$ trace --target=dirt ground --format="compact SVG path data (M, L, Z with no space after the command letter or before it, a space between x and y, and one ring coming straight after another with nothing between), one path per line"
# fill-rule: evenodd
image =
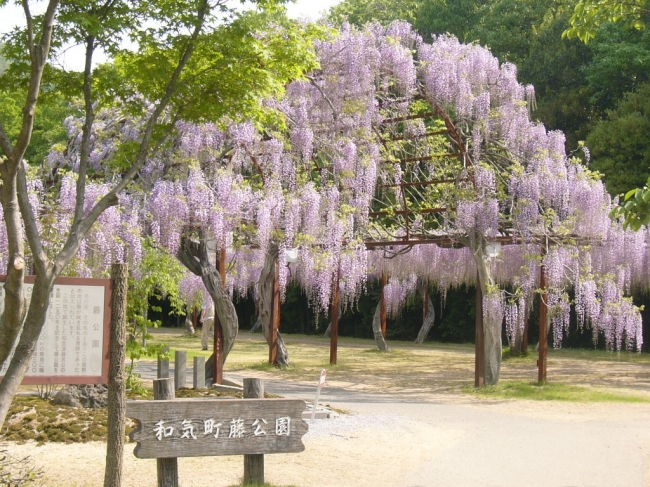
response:
M519 485L554 487L650 487L650 403L581 403L478 399L449 385L461 377L466 382L473 365L469 359L461 363L447 362L446 372L428 367L426 374L402 378L374 377L370 371L355 375L353 380L333 377L326 385L320 402L345 411L339 418L316 420L303 439L305 452L265 456L266 481L276 486L326 487L359 486L514 487ZM105 443L47 444L39 446L33 443L3 445L15 456L30 456L45 475L40 485L56 487L102 487L106 452ZM650 396L650 366L644 363L555 360L548 367L555 380L568 383L604 385L613 389ZM238 486L243 474L243 457L182 458L178 459L180 486ZM134 443L128 443L124 453L124 487L156 486L156 461L133 456ZM271 371L247 371L245 375L265 378L268 392L276 392L286 397L312 400L315 385L298 381L278 381ZM502 378L535 380L535 365L531 363L504 364Z

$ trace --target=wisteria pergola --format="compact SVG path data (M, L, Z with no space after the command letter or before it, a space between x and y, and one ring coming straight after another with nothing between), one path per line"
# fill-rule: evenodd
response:
M374 259L372 267L383 270L382 285L386 283L387 262L405 261L415 272L430 276L409 257L410 251L423 246L441 248L450 256L464 251L464 258L475 263L474 275L464 280L477 286L475 385L497 383L501 356L501 329L504 316L510 328L523 328L537 285L541 292L540 313L539 381L546 381L546 363L549 301L554 307L554 341L557 345L568 326L567 286L576 286L581 322L592 321L597 336L599 315L611 321L606 305L612 298L602 299L602 314L593 311L596 296L594 274L609 272L597 250L586 249L620 244L621 228L607 218L610 201L601 183L593 178L580 162L566 157L563 134L548 131L529 117L535 91L517 82L515 65L501 63L481 46L460 44L455 38L442 36L427 45L404 23L397 22L386 28L374 24L359 32L344 29L340 38L317 46L322 68L288 90L288 101L282 105L291 122L293 150L303 152L303 161L314 161L314 174L328 173L342 194L347 191L347 203L357 209L350 237L362 238L365 249L378 250L392 259ZM641 339L639 315L628 302L617 318L626 323L618 334L618 344L625 334L628 347L636 339L637 349ZM332 330L330 362L335 363L341 268L340 258L337 269L331 269L333 288L331 303ZM550 285L545 266L565 257L562 248L573 249L575 272L568 278L554 266ZM509 265L498 269L489 248L497 244L506 244ZM518 303L506 304L498 283L519 289ZM385 337L385 305L382 292L380 319ZM600 268L591 267L591 259L599 261ZM626 284L622 285L616 299L621 299Z
M374 131L388 158L381 160L382 165L398 165L402 174L398 181L387 184L378 184L370 215L370 228L376 228L381 230L364 238L364 245L369 250L380 251L389 256L408 253L415 245L434 245L445 248L461 248L466 245L456 233L443 231L445 216L457 208L446 206L427 207L431 200L427 195L433 192L448 192L451 187L456 191L469 187L475 190L475 169L472 159L470 144L446 111L433 101L426 100L431 110L409 115L398 115L382 119ZM477 276L476 296L475 363L475 387L485 386L484 336L481 287ZM540 339L538 369L538 381L546 381L547 333L547 304L544 294L540 302ZM524 240L506 220L501 220L497 236L490 238L489 242L507 245L518 244ZM339 303L335 289L331 313L331 364L337 363L337 342ZM382 336L386 338L386 305L383 294L387 279L385 271L381 279L380 317ZM409 134L404 128L403 122L417 122L427 128L422 134ZM413 140L424 141L441 151L423 155ZM385 107L403 102L400 98L382 101ZM425 101L426 94L422 86L414 99ZM541 265L540 288L545 288L544 266ZM423 302L425 320L427 313L428 296L424 295ZM430 163L440 167L443 171L430 171ZM393 142L403 142L398 148L390 147ZM540 238L539 245L543 249L546 241ZM561 236L553 236L555 241L561 240ZM428 163L429 167L423 167L422 163ZM484 157L494 156L488 152Z
M337 36L315 43L320 69L287 86L285 98L265 101L265 106L282 114L285 122L266 125L230 120L208 123L177 122L175 139L143 168L139 176L141 190L120 200L120 210L106 213L91 238L112 259L108 245L119 232L125 245L136 237L135 228L144 228L159 245L180 258L213 297L223 329L215 334L215 380L220 378L223 358L233 345L239 327L230 296L257 287L263 331L269 343L271 364L287 358L278 331L281 296L289 279L299 283L318 312L329 310L332 322L330 362L336 363L339 304L352 305L372 278L380 277L385 285L373 328L378 344L385 339L386 306L408 291L401 281L434 283L442 291L461 284L477 285L475 384L494 384L499 380L503 321L510 339L521 335L536 293L541 295L539 381L546 380L546 335L550 321L556 346L568 328L571 303L567 290L573 287L579 327L591 326L594 339L604 334L608 349L639 348L642 343L640 313L624 295L641 282L647 282L645 232L632 233L607 217L612 204L601 182L577 159L566 156L564 137L531 119L534 90L517 82L515 65L499 63L487 49L443 35L426 44L406 23L396 22L385 28L375 23L359 31L346 27ZM121 133L117 138L99 116L92 153L99 163L115 152L115 139L132 140L140 136L137 122L113 124ZM74 193L73 176L63 176L60 198ZM287 250L301 248L298 260L289 264ZM64 163L69 154L54 154L48 159L54 164ZM87 192L91 199L105 191L99 186ZM489 249L502 243L499 257ZM401 286L400 293L385 294ZM208 241L216 244L208 253Z

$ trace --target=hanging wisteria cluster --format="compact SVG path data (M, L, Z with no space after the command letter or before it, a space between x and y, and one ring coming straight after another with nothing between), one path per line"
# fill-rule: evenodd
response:
M511 338L523 327L539 284L540 266L543 262L548 278L548 302L556 347L567 330L569 311L575 309L580 327L590 327L595 339L603 335L609 349L641 348L641 316L626 295L648 283L647 229L632 234L607 217L611 203L603 186L584 166L566 156L564 136L530 119L529 102L535 97L532 87L520 85L514 64L500 64L486 48L443 35L426 44L406 23L396 22L386 28L375 24L358 31L346 25L336 37L316 43L321 68L287 86L285 98L266 102L286 116L286 128L258 127L247 121L220 120L203 124L177 122L174 135L139 173L138 182L115 206L104 213L81 249L73 271L80 275L98 274L114 261L138 261L142 234L175 254L183 231L200 227L218 250L227 249L227 287L232 295L244 295L259 280L266 253L273 245L279 247L279 276L282 292L291 279L300 283L316 310L328 310L335 280L339 280L343 304L352 304L364 290L367 280L384 272L392 277L385 293L388 310L395 315L422 277L442 290L476 282L476 265L469 242L502 242L501 251L489 261L496 285L484 296L485 319L503 321ZM73 215L80 126L73 118L67 120L71 143L50 153L43 185L35 173L30 173L30 191L43 228L51 228L47 246L57 246L56 235L67 233ZM115 109L98 114L90 149L93 178L86 191L87 208L120 176L122 145L139 139L141 123ZM182 287L188 298L201 290L198 281L187 278ZM439 245L410 245L416 240L438 239ZM388 242L375 251L366 250L367 242ZM0 234L0 252L6 256L6 239ZM297 260L287 258L297 248Z

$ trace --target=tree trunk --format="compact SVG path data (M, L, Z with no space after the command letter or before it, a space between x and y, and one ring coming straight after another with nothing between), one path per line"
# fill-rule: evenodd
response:
M435 319L435 311L433 303L429 296L428 292L423 292L423 302L427 302L427 313L422 326L414 343L423 343L427 336L434 323ZM428 282L423 285L428 287Z
M188 305L186 310L185 327L187 331L189 334L195 336L196 332L193 321L193 311L191 311L189 305Z
M328 325L327 329L325 331L323 336L326 338L329 338L331 333L331 328L332 324L331 321Z
M274 293L275 263L278 257L278 248L276 244L270 244L266 254L263 268L260 275L259 288L259 318L261 321L263 334L269 345L271 339L272 313ZM280 333L277 334L276 349L277 353L275 362L279 365L288 365L289 361L288 352Z
M181 238L181 244L177 253L178 260L193 273L201 277L204 284L212 298L215 305L215 312L222 326L224 343L223 358L224 363L234 344L238 331L238 319L234 305L227 292L223 289L221 277L218 271L210 262L205 238L202 231L198 229L198 241L192 238L189 232L185 232Z
M386 343L384 339L381 327L381 316L380 318L381 310L381 303L379 303L376 308L374 315L372 324L374 336L376 342L379 350L386 352L390 350Z
M259 316L258 316L253 326L250 330L251 333L253 333L260 329L262 326L262 322Z
M330 336L332 323L330 322L327 327L325 331L323 336L328 339ZM339 300L338 305L338 312L339 320L342 315L342 302L343 301Z
M126 388L125 371L126 349L126 311L128 280L128 266L124 264L113 264L111 273L112 277L111 317L110 330L110 350L108 400L108 421L107 446L104 487L120 487L122 483L124 436L126 420Z
M9 174L7 167L8 161L0 165L0 173L2 177L2 185L0 193L3 212L3 218L7 234L7 273L4 284L4 305L3 312L0 318L0 366L2 366L8 357L15 342L19 335L21 325L25 316L24 279L25 272L24 245L22 228L17 197L17 176Z
M489 298L489 294L493 291L495 284L491 269L490 259L486 251L486 241L482 238L478 238L478 242L472 241L470 248L477 266L479 281L483 295L484 309L483 313L484 321L484 335L485 385L495 385L499 382L502 354L502 320L499 320L486 311L485 300Z
M521 356L522 352L523 335L522 331L519 326L516 326L515 331L515 336L514 341L510 341L510 356L517 357Z
M37 275L33 286L32 297L16 349L3 379L0 383L0 430L4 424L11 403L29 367L36 344L45 323L46 314L50 300L50 293L54 284L54 275L51 271L44 276Z

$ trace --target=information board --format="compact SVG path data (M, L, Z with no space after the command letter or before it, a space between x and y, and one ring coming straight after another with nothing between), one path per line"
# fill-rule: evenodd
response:
M57 279L51 293L45 324L36 346L31 363L22 384L95 384L108 382L108 351L110 316L110 279L62 278ZM29 275L25 280L25 295L28 307L31 299L34 277ZM0 276L0 314L4 308L4 276ZM9 358L0 370L0 376L4 376L10 361ZM10 358L15 352L12 348Z

